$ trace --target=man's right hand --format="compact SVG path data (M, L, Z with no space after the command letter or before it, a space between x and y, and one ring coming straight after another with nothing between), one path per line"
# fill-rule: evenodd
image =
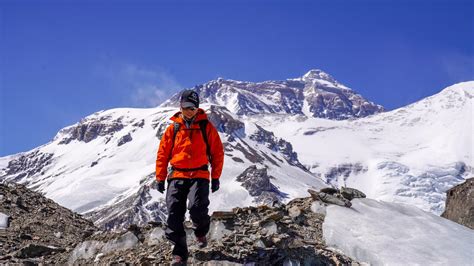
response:
M165 181L159 181L158 184L157 189L160 193L164 193L165 189Z

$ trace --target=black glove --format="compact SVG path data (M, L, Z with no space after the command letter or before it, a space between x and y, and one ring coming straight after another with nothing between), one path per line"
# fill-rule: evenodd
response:
M165 189L165 181L159 181L157 186L157 190L161 193L164 193Z
M219 179L212 179L211 184L211 189L212 193L216 192L219 188L220 183Z

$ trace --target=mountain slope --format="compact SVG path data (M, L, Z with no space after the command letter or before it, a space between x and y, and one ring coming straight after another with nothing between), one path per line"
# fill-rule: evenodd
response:
M315 174L324 178L330 183L337 186L346 185L362 189L371 198L412 204L440 215L444 208L445 191L474 174L473 151L473 114L474 82L464 82L447 88L437 94L405 107L373 116L350 121L335 121L311 118L280 116L260 116L252 120L291 142L302 163Z
M50 197L62 205L93 218L98 225L110 228L132 223L142 223L163 218L165 211L163 200L164 196L153 189L155 159L159 140L171 117L178 109L157 107L150 109L115 109L99 112L87 117L75 125L65 128L59 132L52 142L26 153L8 159L1 178L23 184ZM307 187L321 188L325 186L324 182L307 171L300 163L290 144L250 122L242 122L224 107L207 105L209 119L217 127L225 147L225 162L220 191L211 196L211 210L220 209L225 210L234 207L266 202L285 201L303 194ZM246 185L247 178L235 179L246 171L261 182L266 183L266 187L254 187Z

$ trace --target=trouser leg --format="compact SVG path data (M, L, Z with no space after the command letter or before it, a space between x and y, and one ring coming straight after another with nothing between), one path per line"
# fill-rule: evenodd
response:
M190 214L191 219L195 227L195 236L200 237L205 235L208 233L210 225L210 216L208 215L209 197L209 180L205 179L193 179L189 192L188 196L189 202L188 207Z
M167 228L165 232L167 239L174 243L174 248L172 252L173 255L178 255L184 258L188 258L188 252L186 240L186 235L183 222L185 217L187 196L189 191L189 187L187 185L184 180L175 180L171 179L169 182L167 191L166 196L166 202L168 211Z

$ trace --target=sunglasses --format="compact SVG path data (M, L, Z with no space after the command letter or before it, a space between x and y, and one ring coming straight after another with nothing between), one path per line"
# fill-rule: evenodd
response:
M183 107L185 108L182 107L183 110L187 110L194 111L198 108L195 107Z

